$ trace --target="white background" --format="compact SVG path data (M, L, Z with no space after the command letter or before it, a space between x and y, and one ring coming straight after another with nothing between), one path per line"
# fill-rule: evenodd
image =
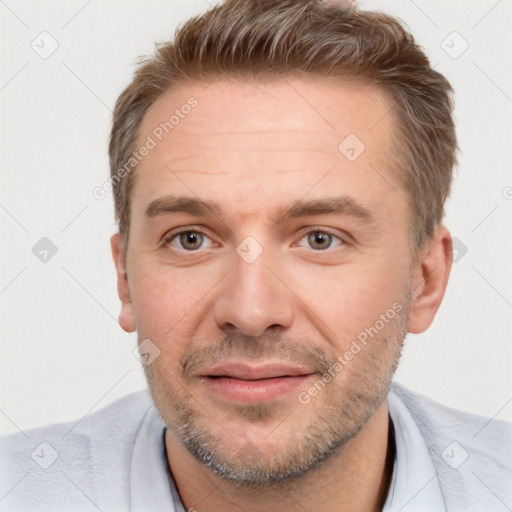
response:
M70 1L52 2L4 0L0 2L1 38L0 104L2 121L0 206L1 242L0 306L2 334L0 416L1 432L9 432L49 423L80 418L126 394L146 387L139 363L132 354L137 338L122 331L116 322L119 306L108 238L115 230L111 197L95 200L91 191L108 179L107 147L111 110L117 97L130 80L136 56L152 52L153 42L170 39L177 24L209 7L206 1ZM366 1L361 6L386 10L405 21L436 67L449 78L456 91L456 114L461 151L459 173L447 209L446 225L468 250L453 267L446 297L432 327L424 335L410 336L396 380L445 404L491 417L512 419L512 278L511 241L512 189L511 162L512 76L511 34L512 0L459 1L396 0L386 2ZM59 248L57 254L44 264L31 251L40 238L47 237ZM46 30L59 45L55 53L43 60L31 47L32 41L51 49L51 39L39 34ZM461 51L465 40L470 47L456 59L442 49L451 46L452 55Z

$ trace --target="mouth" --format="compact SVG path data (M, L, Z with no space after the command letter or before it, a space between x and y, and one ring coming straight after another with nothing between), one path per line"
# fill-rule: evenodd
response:
M208 392L221 399L242 403L251 403L267 401L290 393L315 374L311 369L304 366L298 365L275 363L252 365L245 363L221 363L213 366L204 371L200 377L201 382L206 386Z

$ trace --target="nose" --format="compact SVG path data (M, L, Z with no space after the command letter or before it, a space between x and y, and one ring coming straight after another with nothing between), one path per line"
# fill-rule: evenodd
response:
M223 282L213 309L214 318L221 330L232 333L236 331L246 336L257 337L266 333L279 334L291 326L293 319L293 293L280 278L275 265L271 268L267 259L262 255L255 261L249 263L236 254L234 268L227 275Z

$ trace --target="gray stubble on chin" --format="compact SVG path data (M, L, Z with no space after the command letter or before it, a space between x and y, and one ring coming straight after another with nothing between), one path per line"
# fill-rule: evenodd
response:
M259 404L233 407L232 416L248 422L276 423L277 428L288 428L287 439L276 449L264 455L254 443L246 442L239 447L240 437L229 432L212 405L190 395L174 376L165 381L156 374L157 364L144 368L153 399L166 425L196 459L219 476L234 484L250 487L270 486L287 481L297 480L321 465L340 450L362 427L386 397L392 377L398 364L406 331L408 311L405 307L396 319L394 330L388 339L381 338L368 345L361 360L349 368L350 380L342 383L332 381L323 391L312 414L306 409L312 405L295 404L290 412L281 410L273 405ZM194 381L193 374L209 357L220 359L243 355L246 341L239 343L231 339L224 344L220 343L186 355L180 376L186 384ZM290 351L286 352L286 344L277 345L271 344L251 348L250 359L269 355L272 348L278 346L274 354L277 359L313 364L321 373L332 364L331 356L306 348L302 353L299 344L289 344ZM281 427L279 421L283 422L294 414L311 414L309 422L300 432L286 425ZM168 371L162 370L164 378Z

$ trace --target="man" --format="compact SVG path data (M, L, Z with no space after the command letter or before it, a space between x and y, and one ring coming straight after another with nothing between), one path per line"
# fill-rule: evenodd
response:
M144 62L116 104L110 146L111 173L119 231L111 240L121 302L120 325L128 332L136 331L150 393L134 394L85 419L75 428L58 425L3 439L3 452L11 471L3 477L2 510L58 510L335 511L506 510L510 505L510 427L502 422L453 411L391 383L407 332L421 333L429 327L443 299L452 262L451 236L441 221L456 159L456 140L452 114L451 88L396 19L381 14L342 9L313 0L229 0L180 28L173 42L159 47L154 57ZM59 455L44 468L37 468L29 454L45 458L45 451Z

